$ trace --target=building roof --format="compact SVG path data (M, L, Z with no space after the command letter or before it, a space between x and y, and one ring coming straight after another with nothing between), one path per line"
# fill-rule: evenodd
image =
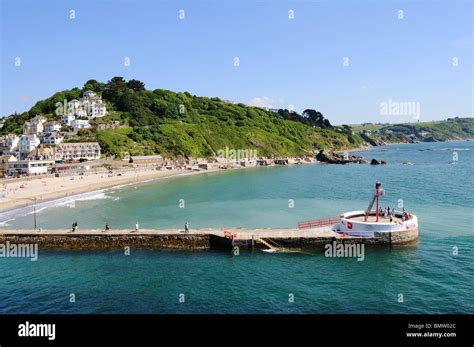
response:
M17 161L16 157L13 155L1 155L0 158L0 162L3 163L11 161Z
M28 158L44 157L47 156L53 157L55 154L56 150L52 148L46 147L42 147L44 148L36 148L29 153L27 157Z

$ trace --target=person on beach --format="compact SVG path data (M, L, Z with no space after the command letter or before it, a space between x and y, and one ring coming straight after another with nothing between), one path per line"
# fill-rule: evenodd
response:
M135 225L135 231L138 232L139 230L139 226L138 221Z
M189 226L187 221L185 224L185 228L184 232L187 233L189 233Z
M75 222L73 222L72 225L71 232L74 232L75 228Z
M105 230L105 232L109 231L109 227L108 223L106 223L105 228L104 232Z
M78 227L78 224L76 220L74 223L74 231L77 231Z

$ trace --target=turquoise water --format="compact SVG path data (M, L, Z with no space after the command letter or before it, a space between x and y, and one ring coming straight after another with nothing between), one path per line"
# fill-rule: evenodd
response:
M299 221L313 218L334 216L346 211L366 208L376 179L380 180L385 190L384 205L396 206L402 198L405 207L418 216L420 225L420 243L415 247L366 249L364 262L352 258L327 258L321 250L304 254L269 254L261 252L241 251L239 256L213 251L168 251L134 250L127 257L120 251L40 251L38 262L25 259L0 258L0 313L474 313L474 297L472 289L474 281L473 192L474 142L451 142L384 146L362 154L369 159L373 157L388 161L384 166L356 165L308 165L289 167L246 169L175 178L141 185L118 188L84 195L73 201L67 199L38 206L37 223L44 228L67 228L76 219L80 227L100 228L107 222L113 228L131 228L138 221L142 228L182 227L187 220L191 227L252 227L293 226ZM33 227L31 208L0 214L0 221L5 228ZM75 293L76 303L69 303L70 293ZM185 303L179 303L179 294L185 294ZM180 199L184 199L185 209L179 206ZM289 199L294 200L294 208L289 207ZM294 303L288 300L290 294L294 294ZM399 294L403 294L403 302L398 302ZM408 160L415 165L403 165ZM459 255L453 255L454 246Z

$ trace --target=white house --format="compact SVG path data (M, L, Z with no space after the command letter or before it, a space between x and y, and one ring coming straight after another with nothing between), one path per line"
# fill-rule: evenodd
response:
M5 155L10 154L15 154L18 150L19 137L17 135L13 134L9 134L2 137L1 136L0 143L0 148L1 154Z
M22 135L19 140L18 146L18 150L20 154L20 158L21 157L28 154L40 144L40 139L35 135Z
M68 102L68 110L67 114L70 116L76 116L80 117L83 116L87 116L87 111L83 109L83 105L81 101L76 100L72 100Z
M55 163L54 160L23 160L19 161L12 161L6 163L6 174L10 176L23 175L33 175L46 174L51 172L51 170Z
M96 142L86 142L84 143L62 143L58 145L58 149L61 153L64 160L81 160L79 159L95 160L100 159L101 151L100 145Z
M87 91L83 93L83 97L86 98L96 98L97 96L95 92L93 91Z
M66 115L61 117L61 123L65 125L71 126L72 121L76 120L74 115Z
M52 121L44 124L43 131L46 133L50 133L56 131L60 131L61 129L61 124L60 124L57 122Z
M86 111L88 116L92 118L98 117L102 117L106 115L106 108L102 101L102 97L97 95L94 91L85 91L82 97L79 101L81 105L82 109Z
M44 134L41 140L42 143L48 145L57 145L63 141L64 140L64 136L59 132L58 131L54 131L49 133Z
M79 129L81 129L90 128L91 126L88 120L76 119L71 122L71 126L74 130Z
M104 105L95 103L93 104L92 104L90 116L93 118L98 117L102 117L106 115L106 108Z

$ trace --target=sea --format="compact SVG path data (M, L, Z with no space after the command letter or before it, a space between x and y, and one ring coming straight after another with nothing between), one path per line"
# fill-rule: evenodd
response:
M37 262L26 258L0 258L0 314L36 313L45 314L67 313L170 314L345 314L396 314L474 313L474 190L474 141L447 142L389 145L354 154L386 161L386 165L353 164L341 165L314 164L221 171L130 185L92 192L36 205L36 224L43 229L68 228L77 220L79 228L103 228L107 222L111 229L133 228L136 222L143 228L183 228L187 221L191 229L210 227L295 227L299 221L335 216L348 211L366 209L372 197L375 183L379 179L385 191L381 207L405 208L419 217L419 243L410 246L365 248L363 262L353 257L328 257L324 249L297 253L270 253L240 249L239 253L208 250L191 251L131 249L129 254L124 250L38 250ZM34 215L32 206L0 213L0 228L34 228Z

